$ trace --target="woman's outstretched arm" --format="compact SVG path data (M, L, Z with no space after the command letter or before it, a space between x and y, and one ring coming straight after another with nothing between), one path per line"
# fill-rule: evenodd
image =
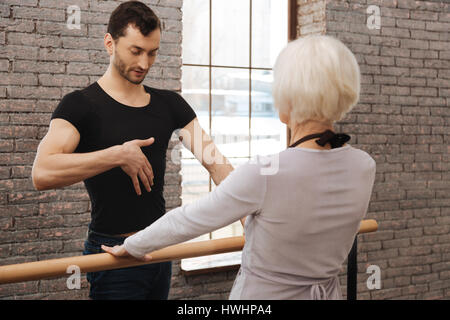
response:
M215 230L230 224L250 214L257 213L261 208L266 190L266 176L261 174L260 165L249 162L235 169L213 192L192 203L173 209L145 229L127 238L124 243L124 248L129 254L142 259L145 254L164 247L189 240L201 235Z

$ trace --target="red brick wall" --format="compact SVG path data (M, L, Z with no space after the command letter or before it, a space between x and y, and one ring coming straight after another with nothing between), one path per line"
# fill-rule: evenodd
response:
M64 95L76 89L82 88L97 80L107 69L109 58L103 46L103 39L110 14L122 1L70 0L55 1L45 0L2 0L0 7L0 265L77 255L81 255L90 216L90 202L82 182L62 189L42 192L34 190L31 179L31 168L39 142L47 131L51 113ZM164 28L160 54L145 83L154 87L181 90L181 0L161 1L143 1L156 11L163 22ZM66 278L26 282L16 284L0 285L0 298L11 299L87 299L87 281L82 277L82 290L67 290ZM180 167L168 161L167 168L165 193L167 209L181 205ZM78 5L81 10L81 28L71 30L66 27L67 16L66 9L71 5ZM179 268L175 262L174 271L175 278Z
M379 223L379 232L359 236L358 273L358 299L450 299L450 293L450 136L450 9L448 1L378 0L299 0L299 34L324 33L340 38L355 54L361 67L362 79L361 100L355 108L336 128L352 135L351 144L370 153L377 162L377 175L367 218L375 218ZM369 290L366 283L369 276L366 272L368 265L378 265L381 270L381 289ZM372 13L366 13L369 5L376 5L380 9L381 29L369 29L366 22ZM311 20L312 15L325 17L325 33L320 29L321 22ZM345 291L345 272L340 279Z
M377 177L368 217L377 219L380 226L378 233L359 236L358 299L423 299L448 299L450 295L450 267L449 130L450 52L448 34L450 24L449 7L446 1L380 0L299 0L298 34L325 33L339 37L357 56L362 72L362 100L349 115L338 125L338 129L351 134L353 145L369 152L377 160ZM110 13L122 1L76 0L3 0L0 5L0 264L8 264L81 254L89 216L89 201L82 183L59 190L40 192L34 190L30 179L31 167L39 141L46 133L51 113L64 94L94 82L106 69L108 61L102 40ZM181 0L145 1L157 11L164 23L164 32L160 55L146 82L152 86L176 90L181 88ZM236 271L186 277L181 275L179 261L175 261L170 298L227 299ZM87 299L87 286L84 276L81 290L67 290L66 278L36 281L0 286L0 299ZM181 204L179 167L168 161L165 192L168 210ZM66 29L67 7L75 4L81 8L81 30ZM381 269L381 290L369 290L366 285L368 265L378 265ZM381 10L381 30L369 30L366 25L368 5L378 5ZM341 277L344 293L346 280L344 267Z

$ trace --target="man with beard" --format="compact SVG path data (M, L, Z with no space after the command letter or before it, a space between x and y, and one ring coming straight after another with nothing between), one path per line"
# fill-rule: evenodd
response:
M104 75L86 88L74 91L64 96L53 113L48 132L39 145L32 172L34 186L39 190L59 188L83 181L90 197L92 208L91 216L84 254L100 253L102 244L112 246L122 244L124 239L155 221L165 213L165 202L163 194L166 154L170 137L175 130L180 129L180 139L210 173L214 182L218 184L234 169L217 149L209 136L201 129L194 111L179 94L171 91L152 88L141 84L156 58L160 43L161 31L160 20L149 7L139 1L128 1L118 6L111 15L103 42L110 57L110 63ZM170 287L171 271L171 261L129 268L88 273L87 278L90 284L90 298L95 299L167 299ZM215 161L211 162L202 156L207 147ZM200 143L202 150L193 150Z

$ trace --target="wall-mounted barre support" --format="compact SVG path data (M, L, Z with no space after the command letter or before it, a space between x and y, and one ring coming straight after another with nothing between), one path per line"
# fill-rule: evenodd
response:
M347 261L347 300L357 300L357 241L358 235L356 235L350 252L349 253ZM360 226L359 234L364 233L373 232L378 229L377 221L371 219L369 220L363 220Z
M122 268L152 263L175 260L222 253L240 251L246 242L243 236L204 241L183 243L171 246L152 252L151 255L153 259L149 262L143 262L132 257L114 257L108 253L104 253L70 257L39 261L10 265L0 266L0 284L20 282L59 277L68 275L67 270L69 266L74 265L78 266L83 273ZM359 233L375 232L378 226L375 220L363 220L361 223Z

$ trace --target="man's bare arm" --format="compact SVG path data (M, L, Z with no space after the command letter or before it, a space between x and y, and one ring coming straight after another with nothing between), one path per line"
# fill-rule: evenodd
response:
M66 120L60 119L53 119L50 124L49 131L42 140L38 148L32 171L33 184L37 190L44 190L68 186L119 166L130 176L137 193L141 194L138 178L142 181L149 192L150 186L153 182L153 173L147 159L139 147L150 144L154 142L150 140L135 140L119 145L93 152L85 153L73 153L78 145L80 140L80 135L76 128Z
M234 168L233 167L226 157L223 156L217 148L210 136L203 130L199 123L197 118L195 118L181 130L179 134L180 140L187 149L191 151L198 161L207 169L216 185L219 185L221 181L225 179Z
M194 154L194 155L208 171L215 184L218 185L225 179L234 168L225 156L223 156L217 148L210 136L200 127L197 117L181 130L179 136L184 146ZM241 218L241 222L244 227L245 218Z

